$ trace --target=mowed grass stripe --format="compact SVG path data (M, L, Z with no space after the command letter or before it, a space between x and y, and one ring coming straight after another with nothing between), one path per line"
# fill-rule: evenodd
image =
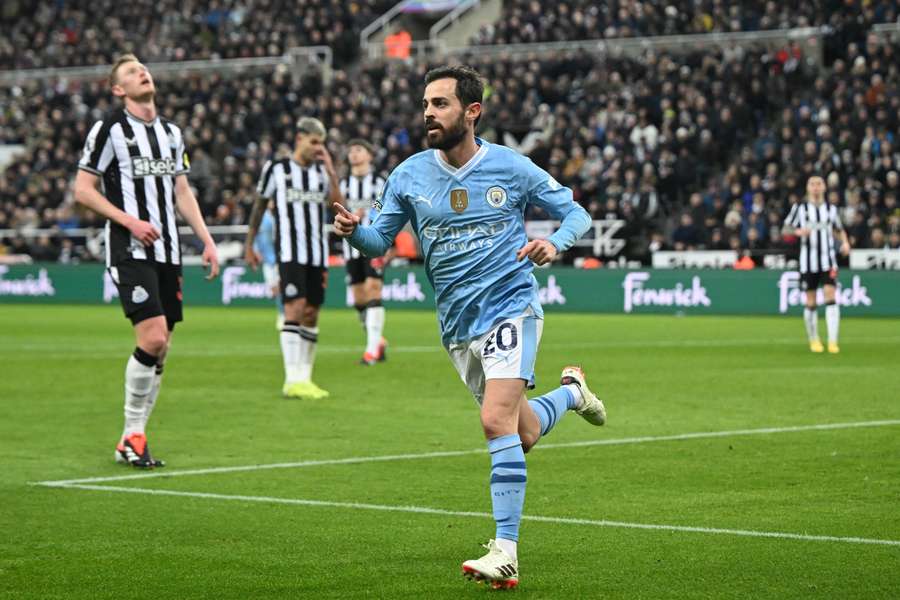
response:
M193 498L215 500L295 505L330 508L423 514L494 520L491 513L447 510L417 506L395 506L375 504L271 497L153 489L144 488L81 484L58 485L61 489L74 489L115 493L126 493ZM531 515L522 515L522 520L545 523L680 532L808 541L900 546L900 540L894 540L802 534L786 532L776 532L735 529L640 523Z

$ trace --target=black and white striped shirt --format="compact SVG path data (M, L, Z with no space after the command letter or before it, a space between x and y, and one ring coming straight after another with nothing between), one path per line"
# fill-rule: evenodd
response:
M827 272L838 267L835 250L834 236L833 229L843 230L843 226L839 217L836 207L824 201L820 206L809 201L799 203L794 205L785 221L786 225L795 228L804 228L810 230L810 235L800 239L800 273L820 273Z
M317 163L304 167L290 158L276 161L268 161L263 167L258 186L258 192L264 197L275 201L274 213L275 221L275 246L279 262L321 267L328 267L328 241L326 227L326 209L329 190L329 181L323 166Z
M380 194L385 183L385 179L373 171L363 176L349 175L340 182L342 196L346 200L348 211L355 213L361 210L363 214L359 225L365 226L371 222L371 214L373 203ZM361 258L361 253L344 239L343 244L343 255L345 260Z
M190 168L181 130L168 120L158 117L150 122L143 121L121 107L94 124L88 134L78 167L101 177L102 192L111 203L128 214L154 225L162 235L148 248L131 236L128 229L109 220L106 225L106 266L113 266L126 259L146 260L176 265L181 263L175 208L175 176L188 173Z

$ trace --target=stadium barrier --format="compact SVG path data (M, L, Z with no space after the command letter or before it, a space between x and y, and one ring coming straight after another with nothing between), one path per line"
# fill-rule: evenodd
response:
M547 311L643 314L798 314L804 302L797 271L670 270L628 270L606 269L588 270L560 267L536 270L542 303ZM31 265L0 265L0 302L117 304L117 290L101 265L93 264L78 265L35 264ZM262 273L243 266L224 266L220 279L206 283L203 268L188 265L184 269L184 296L187 307L194 306L272 306L271 296L262 279ZM900 276L896 272L843 270L839 274L838 301L845 315L900 316ZM387 269L384 288L385 305L391 308L434 308L434 293L421 266ZM350 306L351 300L343 269L331 269L325 307Z

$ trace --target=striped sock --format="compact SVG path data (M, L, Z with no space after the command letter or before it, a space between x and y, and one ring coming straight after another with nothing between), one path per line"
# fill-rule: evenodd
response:
M509 434L488 441L488 448L491 455L491 473L490 488L494 518L496 523L496 538L518 541L519 526L524 503L527 478L524 452L521 445L521 440L518 434Z
M568 388L568 386L563 386L535 399L529 400L529 404L539 418L541 429L541 436L546 436L565 414L567 410L576 408L576 398Z

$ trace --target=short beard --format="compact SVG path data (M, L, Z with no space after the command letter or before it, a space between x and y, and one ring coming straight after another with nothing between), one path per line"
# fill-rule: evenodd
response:
M443 134L439 140L434 140L426 134L426 140L429 147L435 149L446 151L458 146L465 138L467 133L464 116L462 116L450 128L442 130Z

